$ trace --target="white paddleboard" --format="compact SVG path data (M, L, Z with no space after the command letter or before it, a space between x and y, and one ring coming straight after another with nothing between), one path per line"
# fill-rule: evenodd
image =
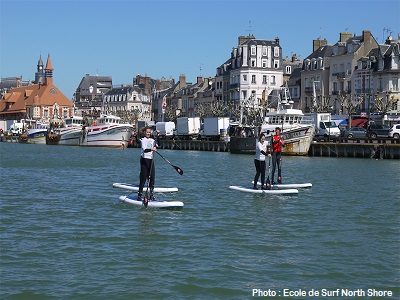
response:
M250 187L236 186L229 186L229 188L235 190L245 192L260 194L280 194L278 195L287 194L298 194L298 190L296 189L283 189L279 190L275 189L276 190L269 189L271 190L254 189Z
M296 188L308 188L312 187L312 183L301 183L299 184L275 184L270 186L273 188L281 189ZM261 182L257 182L257 185L260 186L261 186ZM251 182L254 184L254 181Z
M149 199L147 208L167 208L171 209L176 208L183 208L184 205L183 202L177 201L170 201L156 200L150 201ZM120 196L119 199L120 200L124 202L132 204L138 206L143 206L144 208L142 200L139 201L136 196Z
M115 188L119 188L131 190L136 191L140 190L139 189L139 185L132 184L126 183L114 183L113 186ZM173 188L155 187L154 190L154 192L177 192L178 190L178 188Z

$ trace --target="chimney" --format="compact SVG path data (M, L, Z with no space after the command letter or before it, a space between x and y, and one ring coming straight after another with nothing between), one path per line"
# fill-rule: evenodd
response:
M238 45L241 45L245 43L250 40L255 39L254 35L250 35L248 36L239 36L238 39Z
M290 61L295 62L297 59L297 55L295 54L292 55L292 60Z
M179 77L179 87L182 88L186 86L186 76L185 74L181 74Z
M22 78L18 77L16 79L17 88L20 87L21 87L21 79Z
M363 38L363 42L364 42L370 39L371 36L371 32L368 30L364 30L362 33Z
M319 38L315 40L313 40L313 52L314 52L321 47L327 45L327 41L325 37L324 40L320 40Z
M349 32L341 32L340 35L340 41L338 42L345 42L350 38L352 37L352 34Z
M201 76L198 76L197 79L197 85L200 85L202 83L203 79Z

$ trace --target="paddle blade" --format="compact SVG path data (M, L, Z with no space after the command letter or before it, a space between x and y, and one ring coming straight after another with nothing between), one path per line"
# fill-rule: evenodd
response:
M173 166L177 172L181 175L183 175L183 170L176 166Z
M266 187L267 189L271 189L271 185L269 176L268 175L266 182Z

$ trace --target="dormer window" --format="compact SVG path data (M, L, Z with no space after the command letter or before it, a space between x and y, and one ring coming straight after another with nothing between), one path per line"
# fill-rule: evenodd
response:
M256 55L256 48L257 47L253 46L251 48L251 55Z
M353 45L351 44L349 44L347 48L347 52L350 53L354 52L353 51Z
M279 57L280 55L279 47L274 47L274 57Z

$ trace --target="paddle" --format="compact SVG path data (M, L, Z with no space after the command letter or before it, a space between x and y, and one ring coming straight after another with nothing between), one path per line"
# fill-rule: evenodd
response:
M266 187L267 189L271 189L270 176L270 167L271 157L269 157L268 170L268 174L266 182Z
M157 151L154 151L159 155L160 155L163 160L164 160L169 164L181 175L183 175L183 170L178 167L174 165L166 159Z

